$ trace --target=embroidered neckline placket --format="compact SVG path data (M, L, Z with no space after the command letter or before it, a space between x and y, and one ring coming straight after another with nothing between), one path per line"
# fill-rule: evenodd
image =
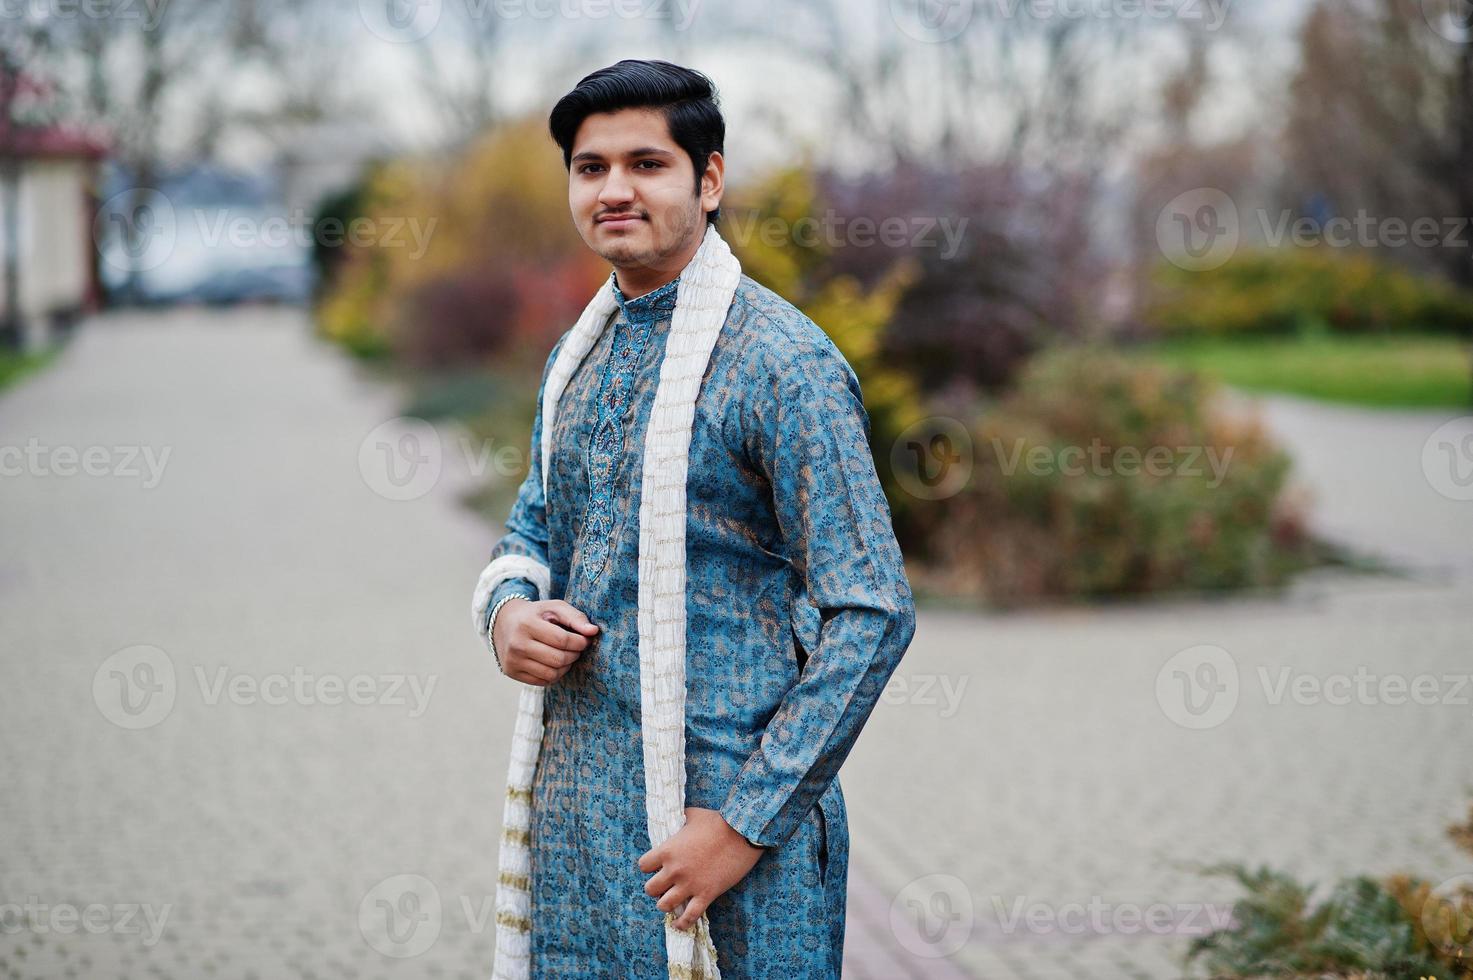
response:
M673 316L680 277L632 300L626 299L611 273L612 292L621 312L614 325L609 358L604 367L597 403L593 433L588 445L586 462L589 488L589 506L584 520L580 546L580 570L587 578L600 574L607 563L613 527L614 486L619 457L624 441L624 420L628 404L632 402L633 381L656 324Z

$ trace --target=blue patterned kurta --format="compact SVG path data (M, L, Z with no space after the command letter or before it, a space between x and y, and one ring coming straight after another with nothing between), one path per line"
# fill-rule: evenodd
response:
M712 353L697 401L687 479L687 805L715 809L746 838L770 846L746 877L712 904L707 912L724 979L840 977L849 841L844 800L836 774L914 634L914 602L868 443L869 425L856 376L828 335L794 307L744 274ZM552 596L564 599L602 627L597 641L545 694L543 743L533 786L532 861L533 978L665 978L663 919L636 860L649 849L640 727L641 703L637 624L638 522L643 443L679 279L631 301L615 290L620 310L572 377L557 409L546 501L540 480L541 386L532 441L531 468L491 558L518 552L549 564ZM490 601L514 592L536 597L530 581L504 582ZM565 337L553 349L541 378L545 381Z

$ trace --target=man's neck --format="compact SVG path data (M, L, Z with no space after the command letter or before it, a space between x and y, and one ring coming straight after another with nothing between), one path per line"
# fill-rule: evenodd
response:
M634 266L630 267L615 267L616 284L626 299L633 300L652 291L676 279L694 257L704 239L703 234L694 239L676 260L675 268L671 270L666 267Z
M653 291L677 278L681 270L677 270L672 273L644 268L630 269L615 268L616 285L627 300L636 299Z

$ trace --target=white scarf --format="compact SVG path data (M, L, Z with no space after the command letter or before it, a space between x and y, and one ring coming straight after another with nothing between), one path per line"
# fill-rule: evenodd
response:
M648 828L652 848L664 842L685 824L686 478L695 404L715 341L723 325L741 275L740 264L714 226L708 225L703 242L681 276L644 445L639 521L638 616L642 728ZM496 901L497 949L493 980L526 980L530 970L530 903L532 788L543 732L544 686L523 685L514 732L500 846L500 869ZM570 331L546 380L542 404L541 455L544 500L558 400L575 371L599 337L617 306L611 281L606 281ZM675 913L665 913L665 936L671 980L720 980L716 953L705 913L689 932L674 928ZM473 597L473 621L480 632L491 594L507 578L528 578L537 585L539 599L551 598L549 567L522 555L505 555L490 563L481 575Z

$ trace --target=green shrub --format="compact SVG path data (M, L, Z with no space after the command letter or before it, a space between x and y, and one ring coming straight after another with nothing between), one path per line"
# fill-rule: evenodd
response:
M1250 334L1408 332L1466 333L1473 329L1473 297L1440 279L1416 275L1362 254L1322 247L1250 251L1242 253L1217 269L1191 272L1166 263L1159 269L1144 315L1145 323L1161 334L1223 336Z
M994 602L1008 603L1050 596L1102 596L1182 588L1196 590L1278 584L1286 577L1304 537L1296 511L1283 500L1290 459L1269 440L1255 419L1227 415L1214 408L1212 384L1199 375L1136 362L1108 350L1074 347L1049 350L1029 362L1011 395L970 424L974 472L959 493L935 503L927 536L929 557L949 573L948 591L977 591Z
M1394 875L1382 881L1359 875L1338 882L1323 901L1312 903L1310 887L1285 874L1264 867L1252 872L1237 862L1202 868L1204 874L1233 876L1246 893L1234 906L1232 925L1193 940L1187 951L1187 961L1202 959L1217 980L1266 977L1299 978L1355 977L1370 980L1397 980L1414 977L1450 980L1473 978L1473 945L1469 941L1473 923L1473 889L1464 884L1444 889L1407 875ZM1473 813L1470 809L1468 824L1449 827L1449 834L1463 849L1473 853Z

